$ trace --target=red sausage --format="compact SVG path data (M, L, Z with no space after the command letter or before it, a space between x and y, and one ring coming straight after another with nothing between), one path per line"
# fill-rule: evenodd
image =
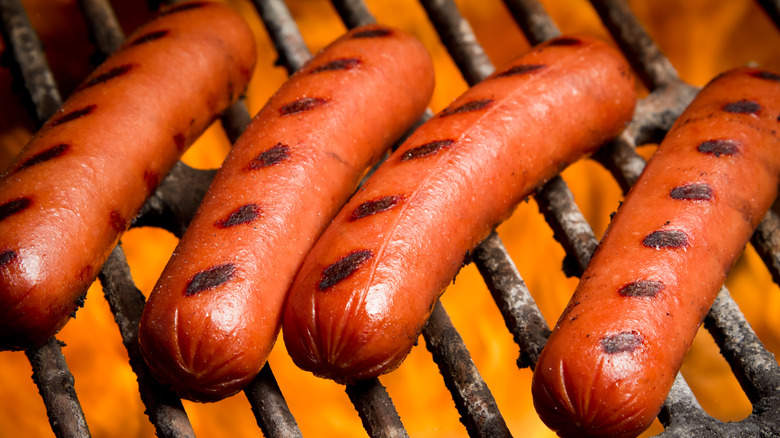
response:
M344 383L374 377L395 369L414 345L436 301L464 263L464 257L535 188L558 173L563 168L617 135L631 118L635 102L634 81L623 58L603 42L585 37L562 37L539 46L466 92L448 107L422 126L385 162L344 207L309 254L293 285L283 319L284 342L296 365L317 375Z
M193 140L244 90L253 70L256 56L253 35L241 17L226 5L196 1L172 8L131 35L124 47L100 66L75 92L29 142L0 180L0 349L23 349L41 344L60 330L80 305L85 294L108 255L147 198Z
M149 299L140 326L140 347L150 367L159 380L170 384L183 397L199 401L213 401L236 393L254 378L264 364L278 334L284 301L293 279L304 257L323 230L356 188L367 167L376 160L422 115L433 91L433 63L423 45L409 35L387 27L375 25L354 29L322 51L280 88L252 122L231 151Z
M536 365L533 383L534 403L543 421L563 437L634 437L646 429L657 416L679 370L685 354L733 264L776 197L780 165L778 133L780 126L780 75L756 69L742 68L724 74L705 87L674 125L617 212L569 304L557 324Z

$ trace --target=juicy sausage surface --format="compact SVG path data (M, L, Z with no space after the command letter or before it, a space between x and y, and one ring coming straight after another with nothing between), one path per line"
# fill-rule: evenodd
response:
M723 74L707 85L675 123L618 210L569 303L558 322L536 365L532 388L535 406L544 422L562 436L633 437L645 430L658 414L687 351L729 271L776 196L780 166L777 130L780 126L780 75L757 69L741 68Z
M253 70L256 56L253 35L241 17L226 5L192 1L167 10L131 35L124 46L93 73L31 139L0 180L0 349L22 349L39 345L58 332L79 307L107 257L144 202L194 139L244 90Z
M293 285L283 319L284 342L296 365L317 375L344 383L374 377L395 369L414 345L436 301L463 264L469 252L533 190L568 165L618 134L631 118L635 102L634 81L623 58L603 42L585 37L561 37L535 48L475 86L422 126L376 171L337 216L306 259Z
M181 396L198 401L214 401L239 391L261 370L278 334L282 310L290 285L305 256L335 214L356 188L367 167L376 160L421 116L433 92L433 63L423 45L411 36L389 27L375 25L357 28L332 43L291 77L259 112L228 155L191 224L154 289L144 311L139 334L141 350L157 378L170 384Z

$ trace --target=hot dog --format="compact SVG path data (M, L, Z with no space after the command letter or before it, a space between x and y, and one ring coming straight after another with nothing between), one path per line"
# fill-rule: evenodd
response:
M284 343L297 366L320 376L347 383L378 376L396 368L414 345L438 297L460 269L469 252L534 189L568 165L617 135L631 118L635 102L634 81L622 56L604 43L588 37L560 37L537 47L463 94L420 128L376 171L335 218L306 259L290 293L283 320Z
M559 320L536 365L532 388L535 406L544 422L562 436L633 437L645 430L657 416L695 334L724 281L752 233L776 197L780 167L777 130L780 124L780 75L753 68L741 68L723 74L706 86L677 120L617 212L568 305Z
M354 190L369 165L375 161L421 116L432 94L434 77L432 60L421 43L409 35L389 27L375 25L356 28L327 47L287 81L256 116L235 145L214 180L199 209L150 296L140 324L139 343L146 360L158 379L171 385L183 397L198 401L214 401L239 391L261 370L279 333L282 309L292 280L313 243Z
M75 312L102 265L146 199L194 139L243 91L253 71L255 60L254 36L239 14L223 4L191 1L169 9L131 35L122 49L96 69L29 142L0 179L0 349L22 349L40 345L57 332Z

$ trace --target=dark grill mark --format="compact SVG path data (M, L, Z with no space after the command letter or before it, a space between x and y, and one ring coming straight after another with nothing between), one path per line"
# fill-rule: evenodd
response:
M335 71L350 70L358 66L362 62L357 58L343 58L334 60L315 68L309 73L314 74L329 71Z
M155 31L141 36L132 41L129 45L134 46L144 44L149 42L154 41L168 35L169 31L167 30L158 30L160 31Z
M708 140L698 145L697 149L699 152L712 154L719 158L722 155L733 155L737 153L739 148L739 143L731 140Z
M63 144L65 143L52 147L33 156L24 161L14 172L17 172L30 167L44 162L53 159L62 155L70 148L70 144Z
M174 135L173 140L176 147L179 152L183 151L186 147L186 138L184 134L180 133Z
M231 212L228 216L217 221L214 223L217 227L222 229L242 224L249 223L260 217L261 213L260 207L257 204L251 203L242 206Z
M577 306L581 304L579 301L570 301L567 305L562 313L560 318L562 319L568 316Z
M406 161L408 160L426 157L437 153L441 149L451 146L454 142L454 140L448 139L446 140L441 140L428 143L422 145L408 150L401 155L401 161Z
M582 43L580 39L569 37L559 37L549 41L548 46L571 46L578 45Z
M499 74L495 77L505 77L516 76L525 74L539 70L544 68L547 66L540 64L527 64L521 65L514 66Z
M82 89L91 87L108 81L115 78L122 76L126 74L133 68L133 64L127 64L115 67L104 73L98 75L88 81L81 87Z
M641 334L636 331L627 331L606 337L601 340L601 346L604 352L608 354L614 354L628 352L632 352L636 349L641 346L644 340Z
M143 176L143 178L146 185L147 190L149 193L153 193L159 183L159 174L150 170L145 170Z
M159 16L165 16L173 14L179 12L195 9L205 6L205 3L201 2L194 2L176 6L175 6L167 10L160 13Z
M231 280L235 272L235 265L231 263L225 263L227 264L218 265L198 273L194 275L187 285L185 292L185 296L190 296L219 286Z
M15 251L8 249L10 250L5 250L2 252L0 252L0 266L4 266L8 264L17 258L17 253Z
M298 113L311 110L327 103L329 101L323 98L305 97L283 106L279 109L280 115L284 116Z
M751 75L756 78L769 80L776 81L780 82L780 75L766 71L761 70L763 71L757 71L752 73Z
M110 223L113 229L120 233L124 232L128 226L128 221L122 217L120 212L117 210L112 210L109 215Z
M730 113L745 114L755 114L760 111L761 107L757 102L752 101L743 99L739 101L731 103L726 104L723 108L723 110Z
M79 280L80 280L84 283L90 283L94 280L93 273L93 267L90 265L86 265L79 273Z
M444 117L456 114L480 110L485 108L495 101L492 99L477 99L479 100L474 100L454 108L448 108L444 110L440 113L440 117Z
M463 267L467 266L473 262L473 254L471 251L467 250L464 255L463 261L462 262L461 267Z
M0 221L1 221L29 207L32 203L32 199L28 197L20 197L0 205Z
M695 183L676 187L671 190L670 195L673 199L686 200L712 200L712 191L709 185L702 183Z
M677 230L659 230L651 233L644 238L643 244L648 247L652 247L657 249L664 248L676 248L687 247L689 244L687 236L683 231Z
M96 109L96 105L93 104L81 109L75 110L71 112L64 115L58 119L54 120L51 124L51 126L57 126L80 118L90 114Z
M369 29L357 32L352 35L352 38L365 38L386 37L392 35L392 30L385 28L377 28L373 29Z
M289 156L289 147L279 142L278 144L261 153L251 161L248 167L251 170L255 170L276 164L288 158Z
M626 284L618 291L621 296L628 297L653 297L658 293L664 290L665 286L662 282L650 280L641 280Z
M233 100L235 96L235 86L232 80L228 80L227 85L227 94L229 97L229 101L233 101Z
M387 196L365 202L359 205L351 214L348 219L351 222L371 215L389 210L398 204L403 198L403 196L395 195Z
M371 250L365 249L354 251L324 269L321 280L318 284L318 290L324 291L350 276L353 273L364 263L374 255Z

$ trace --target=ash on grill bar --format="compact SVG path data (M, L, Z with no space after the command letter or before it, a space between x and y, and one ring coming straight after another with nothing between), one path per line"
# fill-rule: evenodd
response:
M534 200L555 240L558 250L532 259L552 267L562 279L538 278L533 269L524 272L526 254L536 251L539 231L524 216L540 216L530 206L521 206L506 226L502 226L473 251L473 267L465 269L442 299L453 312L452 321L440 301L422 332L427 353L418 345L404 365L388 376L345 387L320 379L297 381L280 341L262 373L244 390L249 406L237 397L205 406L185 402L151 378L137 347L137 329L145 299L130 271L130 244L116 247L98 276L113 321L99 321L98 327L122 335L112 339L125 367L107 376L78 375L84 364L100 361L101 352L53 339L34 351L0 353L3 370L0 428L31 436L164 436L257 436L261 432L268 437L309 436L551 436L530 407L530 372L577 279L564 279L562 270L576 277L586 266L608 217L587 220L593 207L574 201L578 189L557 176L535 192ZM510 59L527 47L561 34L558 25L567 32L585 29L611 36L630 62L646 90L632 122L618 139L602 148L583 170L601 184L613 184L612 192L626 192L641 173L647 155L641 146L658 142L699 89L684 82L637 17L652 17L671 27L678 25L677 3L593 0L589 3L519 0L462 1L428 0L397 2L338 0L327 2L266 0L232 0L265 43L267 65L259 65L246 100L239 101L220 118L225 131L208 132L212 145L233 143L256 110L264 104L262 87L274 88L283 79L273 62L293 73L309 58L311 52L303 37L323 45L348 28L376 21L412 29L437 59L437 88L431 106L436 110L495 70L490 57ZM688 371L689 382L716 366L728 367L743 393L694 395L693 387L679 374L655 425L645 434L666 437L717 436L780 436L780 369L773 353L780 347L780 329L777 324L748 322L747 313L772 312L774 321L780 306L777 285L746 281L771 290L749 290L755 301L743 314L725 286L703 323L723 357ZM69 19L93 45L84 59L98 60L117 49L125 37L121 26L136 26L149 15L145 2L117 1L97 0L78 0L78 6L37 0L1 0L0 23L5 50L3 57L9 106L24 100L39 125L55 112L62 99L47 59L53 67L72 54L53 51L39 41L56 41L41 31L70 32ZM747 4L723 1L710 8L723 12L724 29L737 24L751 28L727 36L711 34L710 15L699 25L678 33L674 38L715 39L736 54L731 65L713 63L698 80L702 85L719 72L755 59L736 56L759 56L763 47L769 70L780 70L779 3L768 0ZM179 163L143 208L133 227L162 230L181 236L215 172ZM770 211L751 240L753 257L734 268L780 281L780 219ZM712 406L709 396L728 406L746 398L749 410L737 418L715 419L702 406ZM7 142L18 141L20 131L36 129L22 114L10 114L0 127ZM498 366L481 358L504 338L512 338L516 358ZM459 328L459 321L476 322L471 328L500 314L502 332L470 333ZM470 301L459 308L457 301L477 299L454 291L466 283L469 295L484 292L493 307L483 316ZM91 292L87 305L58 337L68 339L71 326L89 323L86 311L102 298ZM348 400L357 410L334 419L332 405ZM601 189L593 185L592 203L618 203L621 194L601 200ZM132 385L133 400L117 399L119 385ZM655 36L662 47L674 50L674 42L663 31ZM143 404L137 418L123 418L129 411L124 404ZM568 288L555 303L547 288ZM24 411L37 409L42 417L26 422ZM103 393L88 409L85 393ZM435 392L448 392L448 399L433 405ZM63 7L72 13L42 17L31 10L55 14ZM747 39L762 25L770 35ZM496 379L492 368L504 368L507 380ZM407 386L401 381L419 373L424 376ZM100 382L98 391L82 386L80 382ZM430 379L423 374L437 368L438 378ZM494 48L515 38L514 47ZM249 417L257 426L233 419ZM493 23L500 15L504 33ZM458 70L463 79L446 76ZM141 252L152 251L149 240ZM38 396L38 403L21 403ZM107 423L125 425L111 430ZM11 147L3 146L8 161ZM759 257L764 266L753 267ZM405 393L413 385L417 393Z

